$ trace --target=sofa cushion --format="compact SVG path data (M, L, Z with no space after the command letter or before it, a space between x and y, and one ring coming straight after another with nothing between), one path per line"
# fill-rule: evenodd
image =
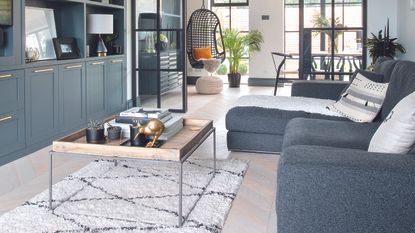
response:
M373 135L379 126L380 122L364 124L347 121L336 121L317 119L310 119L298 118L290 121L287 126L283 142L283 149L296 145L309 145L356 149L367 150L371 139Z
M390 153L395 153L406 154L412 149L415 142L415 92L400 101L391 112L387 119L382 123L374 135L370 143L369 152Z
M335 102L331 100L325 100L300 97L248 96L245 96L240 98L228 112L226 116L226 126L227 130L238 132L245 132L271 134L284 135L286 125L291 119L299 117L308 118L328 119L333 120L348 120L337 114L333 114L325 108L327 104Z
M386 95L385 99L380 115L382 120L385 120L391 111L396 105L401 100L407 96L415 91L415 63L408 61L400 61L396 63L396 64L391 76L388 89Z
M396 60L394 60L388 57L383 57L378 59L374 67L374 72L378 74L382 74L384 77L382 82L387 83L389 82L391 75L398 61Z
M371 122L375 119L379 112L381 108L385 98L386 92L388 88L388 84L375 82L367 78L361 73L357 73L356 77L354 79L347 90L343 93L341 99L334 104L327 107L335 112L337 112L353 121L358 122Z

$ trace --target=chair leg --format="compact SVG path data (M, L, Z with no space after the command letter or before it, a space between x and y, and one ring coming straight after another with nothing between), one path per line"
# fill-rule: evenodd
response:
M279 79L279 73L277 73L275 85L274 90L274 96L276 96L277 92L278 85Z

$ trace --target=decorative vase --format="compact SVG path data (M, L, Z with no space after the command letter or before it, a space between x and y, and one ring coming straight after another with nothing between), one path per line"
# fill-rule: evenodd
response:
M229 87L232 88L239 88L240 86L241 78L241 74L239 73L229 73L228 76Z
M121 139L121 134L122 128L118 126L111 126L113 127L109 127L107 130L108 135L108 139L113 140L117 140Z
M86 137L87 143L101 144L105 143L105 134L104 136L105 129L103 128L98 129L92 128L87 128L86 131Z

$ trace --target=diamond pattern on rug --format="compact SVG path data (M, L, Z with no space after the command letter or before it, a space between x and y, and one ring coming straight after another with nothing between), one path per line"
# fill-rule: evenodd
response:
M188 217L182 228L178 228L178 180L179 164L173 163L146 161L119 161L118 166L114 166L114 161L99 160L92 163L53 186L54 212L48 211L48 189L17 208L0 217L1 232L73 232L77 233L86 232L107 232L112 233L135 232L164 232L169 233L182 232L197 233L220 232L225 222L226 217L242 181L248 166L248 162L238 160L218 161L216 176L209 184L210 179L213 174L213 162L205 160L190 160L184 163L183 184L183 215Z

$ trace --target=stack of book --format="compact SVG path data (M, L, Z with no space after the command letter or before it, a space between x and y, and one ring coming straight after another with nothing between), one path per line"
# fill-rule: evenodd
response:
M109 122L112 126L118 126L122 128L122 137L126 138L130 138L130 125L136 123L140 124L144 124L148 121L152 119L158 119L164 123L165 127L164 133L160 136L159 140L165 141L169 139L179 132L183 127L183 117L173 115L169 111L161 109L149 109L136 107L120 113L115 119Z
M158 119L164 123L165 123L172 118L172 114L167 110L163 109L154 109L138 107L135 107L120 113L119 116L117 116L115 120L117 123L132 124L136 123L145 122L151 119Z

